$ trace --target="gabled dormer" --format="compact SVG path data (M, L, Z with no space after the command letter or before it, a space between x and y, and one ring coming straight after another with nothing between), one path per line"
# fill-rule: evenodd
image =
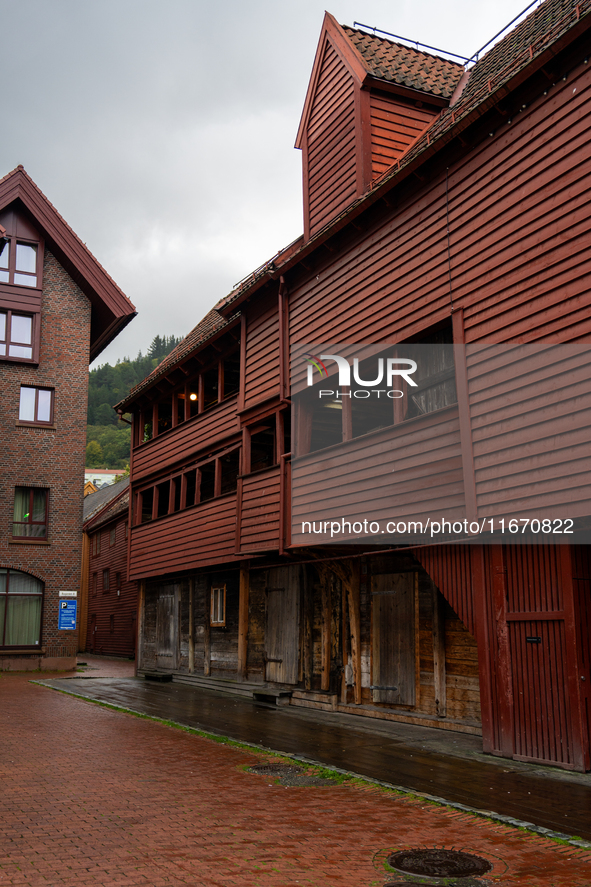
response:
M91 322L89 348L90 360L94 360L135 315L135 308L20 165L0 180L0 363L9 362L38 364L40 357L40 343L44 290L48 280L43 281L44 261L52 255L88 298L91 306Z
M465 69L460 64L338 24L332 15L326 13L296 142L303 153L304 215L304 234L306 241L370 188L372 183L409 149L448 103Z

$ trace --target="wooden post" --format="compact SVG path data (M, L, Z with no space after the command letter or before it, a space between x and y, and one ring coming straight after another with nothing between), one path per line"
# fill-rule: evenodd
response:
M445 613L443 597L433 582L432 587L432 627L434 674L434 691L437 716L441 718L446 717L446 679L445 656Z
M495 740L495 732L492 679L495 667L495 661L494 652L491 648L491 629L489 615L489 585L486 580L486 567L484 550L483 546L475 545L470 550L470 559L472 578L472 594L474 613L474 633L477 644L483 744L483 752L491 753L500 751Z
M195 642L194 619L194 579L192 576L189 581L189 673L193 675L195 668Z
M138 611L137 628L137 648L135 668L134 672L137 677L138 668L142 667L144 649L143 651L145 612L145 580L141 580L138 584L138 603L137 607Z
M352 567L350 577L347 583L347 587L351 641L351 649L354 685L354 701L356 705L361 704L361 638L360 615L360 573L359 564L355 563Z
M303 630L304 634L303 641L303 671L304 685L306 690L311 690L312 686L313 659L312 638L313 608L313 591L310 568L305 564L303 568L304 584L304 607Z
M343 664L341 682L341 694L340 698L341 704L346 704L347 700L347 691L346 668L348 664L349 649L349 645L347 629L347 588L346 583L341 579L341 634L342 660Z
M78 653L86 650L89 599L89 581L90 541L88 533L83 532L82 539L81 579L80 586L79 603L78 601L79 613L77 647Z
M211 672L211 624L210 619L211 597L211 590L208 583L205 590L204 603L204 663L203 670L204 676L209 676Z
M331 650L331 595L330 584L332 580L332 574L327 570L322 573L321 603L322 601L322 652L321 691L328 691L330 688L330 672Z
M509 632L506 618L507 602L507 571L503 545L494 544L491 551L494 618L497 634L498 655L497 672L497 683L499 698L499 703L501 735L501 751L504 757L512 757L514 753L513 720L513 711L514 707Z
M243 564L240 568L239 603L238 646L237 677L239 681L244 681L247 677L248 635L249 615L249 568L248 564Z

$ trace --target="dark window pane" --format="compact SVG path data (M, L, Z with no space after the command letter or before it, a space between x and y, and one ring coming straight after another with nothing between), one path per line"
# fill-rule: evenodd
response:
M186 480L186 492L185 507L189 507L195 504L196 484L196 470L188 471L185 476Z
M162 433L172 427L172 401L165 401L158 404L158 434Z
M238 392L240 384L240 357L238 352L234 355L229 357L224 360L224 399Z
M168 514L169 508L170 485L170 481L166 481L157 485L158 493L157 518Z
M150 487L141 493L141 523L153 520L152 518L154 488Z
M204 397L204 409L218 402L218 365L203 373Z
M273 419L273 424L251 435L251 471L259 470L274 465L276 460L275 455L275 423Z
M200 491L200 501L202 502L213 498L215 494L215 461L202 465L200 470L201 474Z
M220 459L221 465L221 495L237 490L237 482L239 471L239 451L237 450L224 456Z

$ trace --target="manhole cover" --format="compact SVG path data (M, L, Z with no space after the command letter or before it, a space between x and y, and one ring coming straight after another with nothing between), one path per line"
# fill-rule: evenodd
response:
M421 875L433 877L466 877L483 875L492 869L492 865L485 859L472 854L454 850L438 849L412 849L397 852L388 858L389 865L401 872L413 875Z
M291 765L280 763L267 763L250 766L249 770L255 773L277 777L290 776L301 773L303 772L303 768L296 765Z

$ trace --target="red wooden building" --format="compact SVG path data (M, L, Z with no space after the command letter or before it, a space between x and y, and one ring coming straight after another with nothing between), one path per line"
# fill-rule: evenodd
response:
M80 493L84 475L88 366L135 315L134 307L23 169L19 167L0 180L0 660L0 670L74 668L78 637L73 618L59 619L63 608L68 615L79 592L82 533L82 501Z
M80 650L104 655L134 658L137 638L137 582L128 582L127 573L129 490L129 479L125 479L92 493L84 499L83 548L81 589Z
M590 769L589 550L576 536L517 545L508 534L502 544L430 544L429 538L379 545L375 537L346 544L300 531L307 514L324 519L360 516L355 477L364 477L364 500L389 513L500 520L516 513L530 519L544 503L571 508L577 531L590 527L585 386L565 400L564 387L535 402L542 371L530 349L510 395L495 363L502 349L483 357L485 345L573 346L567 357L585 378L590 302L589 122L591 1L547 0L475 63L459 64L325 19L298 135L304 170L304 234L224 299L118 408L134 413L128 578L140 583L139 670L167 669L182 680L230 682L249 693L284 693L292 704L481 734L485 752L579 770ZM318 383L307 389L302 350L324 348L323 356L345 353L334 345L378 345L384 359L401 360L411 345L426 348L426 381L403 409L390 400L361 415L353 396L314 401ZM535 428L546 421L552 429L553 450L533 451ZM383 454L396 454L395 474L384 475ZM322 385L338 388L332 366ZM514 431L519 422L528 429L525 439Z

